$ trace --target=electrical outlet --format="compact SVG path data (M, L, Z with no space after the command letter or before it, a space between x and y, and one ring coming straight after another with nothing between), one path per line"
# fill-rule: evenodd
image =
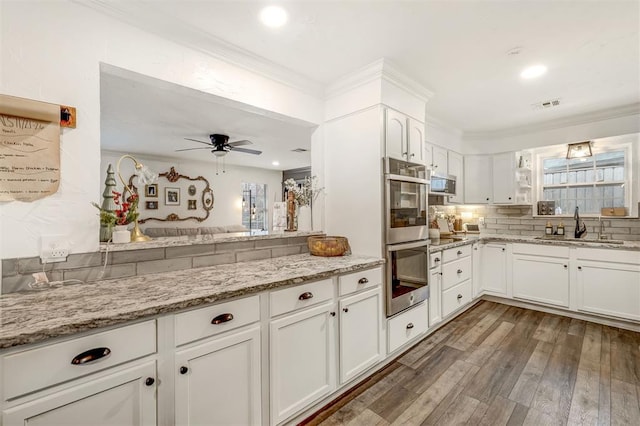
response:
M43 235L41 238L41 248L40 257L42 263L53 263L66 261L69 253L69 248L66 236L62 235Z
M478 217L478 224L483 226L487 225L485 223L485 218L483 217Z

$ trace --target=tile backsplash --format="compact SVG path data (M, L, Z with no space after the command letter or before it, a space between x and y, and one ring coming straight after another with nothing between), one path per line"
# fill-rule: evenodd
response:
M438 213L461 215L463 211L471 213L471 218L463 219L463 222L478 223L478 218L483 217L485 221L485 226L480 226L481 234L536 235L544 234L546 222L550 221L555 228L562 222L565 227L566 236L572 235L575 227L575 221L572 216L555 216L533 217L533 208L529 206L435 206ZM633 241L640 241L640 218L624 218L602 217L603 234L609 239ZM586 224L588 235L599 235L601 224L598 218L580 218Z

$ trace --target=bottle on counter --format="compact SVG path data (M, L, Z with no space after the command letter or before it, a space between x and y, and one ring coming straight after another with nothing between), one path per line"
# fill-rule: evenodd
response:
M563 222L561 221L557 228L557 235L562 236L566 235L565 234L565 230Z
M553 226L550 221L547 221L547 223L545 227L545 235L549 236L552 235L553 235Z

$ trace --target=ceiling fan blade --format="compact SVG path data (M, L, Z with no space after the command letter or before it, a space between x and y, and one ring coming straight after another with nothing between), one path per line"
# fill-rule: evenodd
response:
M196 150L205 149L211 149L212 147L210 146L208 147L201 147L191 148L181 149L175 150L175 152L184 151Z
M236 141L228 143L229 146L235 146L233 147L239 146L248 145L252 144L252 142L248 140L239 140L237 141Z
M250 154L259 155L263 152L261 151L259 151L250 149L233 147L234 146L230 146L229 149L233 151L236 151Z
M210 142L206 142L189 138L183 138L186 140L192 141L204 144L210 146L212 146L212 143Z

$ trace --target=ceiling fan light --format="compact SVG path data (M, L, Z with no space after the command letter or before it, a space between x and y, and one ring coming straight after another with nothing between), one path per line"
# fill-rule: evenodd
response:
M214 150L213 153L216 157L224 157L227 153L227 151L223 150Z

